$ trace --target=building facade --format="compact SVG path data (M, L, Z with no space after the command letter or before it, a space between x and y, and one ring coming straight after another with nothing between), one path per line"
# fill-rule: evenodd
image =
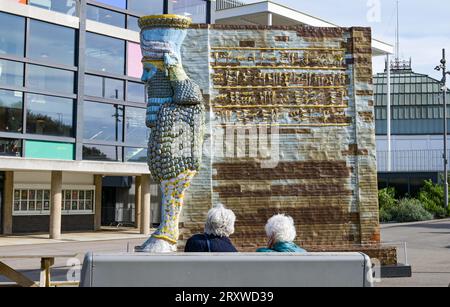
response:
M423 184L424 180L432 179L434 182L438 182L444 167L443 162L443 145L444 115L442 86L440 81L427 75L414 72L410 61L394 61L391 65L391 142L392 146L391 157L391 170L389 171L388 163L387 130L387 99L386 72L374 75L375 110L379 183L380 187L394 186L401 195L410 194L415 194ZM450 118L450 110L447 110L447 118Z
M145 86L140 80L142 70L137 19L144 15L170 13L190 16L195 23L211 23L214 10L211 1L195 0L101 0L97 1L83 0L62 1L58 0L0 0L0 183L5 192L0 198L2 227L2 233L47 232L51 223L53 183L60 187L62 195L61 215L63 231L98 229L100 225L122 222L132 225L139 224L139 208L136 203L140 179L148 180L148 168L146 164L147 143L149 131L145 126ZM157 189L152 194L154 224L159 221Z

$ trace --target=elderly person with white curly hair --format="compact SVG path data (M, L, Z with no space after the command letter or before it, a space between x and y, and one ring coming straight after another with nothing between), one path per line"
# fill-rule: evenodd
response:
M188 240L185 248L185 252L238 252L228 237L234 233L234 226L236 218L234 212L225 208L221 203L213 208L208 213L204 233L195 235Z
M296 237L296 230L294 225L294 221L292 217L282 214L278 214L269 219L265 227L265 229L268 239L268 247L258 249L257 252L287 252L302 253L307 252L298 246L293 242Z

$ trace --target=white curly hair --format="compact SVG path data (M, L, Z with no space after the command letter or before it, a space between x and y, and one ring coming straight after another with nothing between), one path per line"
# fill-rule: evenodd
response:
M234 226L236 219L236 217L233 211L225 208L223 204L217 204L214 208L210 209L208 213L207 218L205 225L205 234L212 235L222 237L228 237L233 234L235 230Z
M280 242L293 242L296 237L296 231L293 218L284 214L279 214L270 218L265 226L265 230L268 238L272 238L275 242L273 243Z

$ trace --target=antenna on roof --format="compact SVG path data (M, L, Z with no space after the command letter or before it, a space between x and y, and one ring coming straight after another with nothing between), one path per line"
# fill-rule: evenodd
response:
M400 42L399 29L400 25L399 20L399 0L396 1L397 13L397 18L396 35L396 61L399 61L400 59Z

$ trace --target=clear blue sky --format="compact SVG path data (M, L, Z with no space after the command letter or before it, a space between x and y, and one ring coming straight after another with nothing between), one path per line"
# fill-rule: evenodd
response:
M450 1L446 0L400 0L400 55L406 59L412 58L413 68L416 72L428 74L436 78L440 75L433 68L438 65L441 58L442 48L447 48L448 60L450 64ZM373 37L394 44L395 40L396 10L396 0L273 0L273 1L343 26L370 26L373 30ZM374 61L374 72L381 72L384 67L384 60L379 58ZM379 14L369 14L376 11L369 8L379 3Z

